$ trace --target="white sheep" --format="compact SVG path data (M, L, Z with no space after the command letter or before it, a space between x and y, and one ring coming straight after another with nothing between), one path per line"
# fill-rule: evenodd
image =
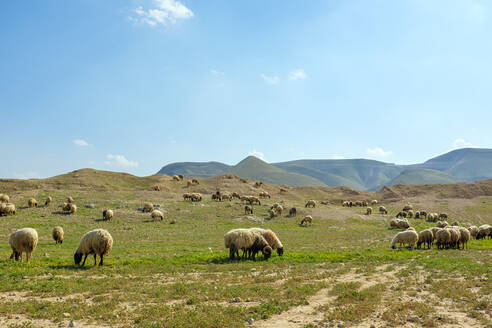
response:
M9 203L10 199L8 195L4 194L0 194L0 202L3 203Z
M284 252L284 247L283 245L277 236L273 231L269 229L257 228L250 228L251 231L257 232L261 234L266 240L271 248L274 250L276 250L279 256L282 256Z
M388 214L388 213L387 209L383 206L380 206L379 209L380 214Z
M311 199L312 200L308 200L305 205L306 209L308 207L314 207L312 208L316 207L316 201Z
M32 254L35 249L38 242L38 235L36 230L31 228L24 228L19 230L15 230L10 234L9 239L9 243L11 247L13 252L9 259L15 258L16 261L22 261L22 252L26 252L27 262L29 262Z
M28 201L28 207L37 207L38 204L37 203L36 199L32 198L31 197Z
M106 220L111 220L113 218L114 214L112 210L111 209L107 209L103 211L103 219Z
M239 255L237 251L242 250L244 258L248 252L254 259L258 251L262 251L265 258L267 259L271 256L272 248L268 244L264 237L259 233L252 231L248 229L234 229L227 232L224 236L224 241L225 247L229 249L230 259L234 259L235 254Z
M312 224L312 216L310 215L305 216L303 219L302 219L300 224L303 225L305 224L306 226L309 222L309 224Z
M372 213L372 208L370 207L369 206L366 210L366 215L371 215Z
M85 256L82 265L84 267L86 259L89 254L94 254L94 265L96 265L96 259L98 254L100 257L100 261L99 266L103 266L103 256L106 255L111 251L113 243L113 239L109 232L103 229L95 229L85 234L80 241L79 245L74 255L74 261L76 265L79 265L81 261L83 256Z
M151 212L151 216L153 220L157 220L155 219L160 218L160 220L163 220L163 216L164 216L162 212L159 210L154 210Z
M459 227L460 237L458 244L458 248L460 248L460 242L462 245L462 249L465 249L465 247L467 243L470 239L471 235L469 231L465 228L461 227Z
M0 215L6 215L4 216L11 215L17 214L16 213L16 208L14 204L10 203L1 203L0 206Z
M477 234L479 230L477 226L473 225L474 226L470 226L468 229L470 233L473 238L476 238Z
M61 243L59 244L63 243L64 237L64 231L62 227L58 226L52 230L52 236L56 244Z
M484 239L487 237L492 237L492 226L487 224L485 224L478 227L478 231L476 237L476 239Z
M154 209L154 207L152 203L145 203L142 211L145 212L152 212Z
M418 240L418 235L416 231L412 230L406 230L396 234L392 240L391 244L391 248L393 249L397 248L395 247L396 243L400 243L400 249L402 245L407 244L413 249Z
M441 229L437 231L435 235L435 241L438 248L439 249L443 249L446 247L448 247L451 241L451 234L449 230L450 229Z
M52 197L50 196L48 196L46 200L44 205L46 206L50 205L50 204L52 201Z
M431 229L426 229L424 230L423 230L418 233L418 237L417 248L420 248L421 245L424 244L424 248L426 243L429 250L433 241L434 237L433 233Z

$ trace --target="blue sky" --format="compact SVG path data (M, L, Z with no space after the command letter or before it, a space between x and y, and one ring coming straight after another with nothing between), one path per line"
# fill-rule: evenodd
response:
M0 135L4 148L0 161L0 177L46 177L85 167L128 172L138 175L151 175L166 164L178 161L219 161L233 165L251 153L271 162L308 158L368 158L403 164L420 162L457 147L491 147L492 49L492 10L490 2L480 0L404 1L287 1L117 0L47 1L4 1L0 3Z

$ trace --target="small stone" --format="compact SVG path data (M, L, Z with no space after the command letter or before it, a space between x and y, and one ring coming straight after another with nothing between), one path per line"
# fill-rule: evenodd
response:
M231 303L238 303L242 301L240 297L235 297L231 299L230 302Z
M253 318L249 318L247 321L249 325L250 323L250 325L254 323L254 319Z
M74 327L75 325L73 321L70 321L69 326L70 327Z
M257 269L256 268L252 268L251 271L256 271Z
M62 315L65 317L70 317L70 314L68 313L63 313Z
M23 279L25 279L25 280L30 278L27 276L23 276L22 280Z

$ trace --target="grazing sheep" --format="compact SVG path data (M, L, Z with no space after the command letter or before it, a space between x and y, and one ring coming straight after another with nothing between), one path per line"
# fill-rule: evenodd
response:
M232 200L232 196L229 194L225 193L221 195L222 200L227 200L231 201Z
M70 206L70 211L69 209L70 214L76 214L77 208L78 207L74 204L69 204Z
M111 220L113 218L114 214L112 210L111 209L107 209L103 211L103 219L106 220Z
M448 223L445 221L438 221L436 224L436 226L440 228L444 228L448 226Z
M143 210L141 211L146 212L152 212L154 209L154 207L152 203L145 203L143 207Z
M88 255L93 253L94 257L94 265L96 265L96 258L98 254L100 257L99 267L103 265L103 257L111 251L113 243L113 238L107 230L101 229L96 229L86 233L81 239L78 247L74 255L74 261L76 265L79 265L84 255L84 259L81 266L84 266Z
M413 210L409 210L405 213L407 213L407 218L411 218L415 215L414 214Z
M446 213L440 213L438 217L438 219L440 219L447 220L448 216Z
M343 207L349 207L349 202L347 201L343 201L342 204Z
M451 240L451 234L449 230L450 229L441 229L436 232L435 239L436 245L438 249L443 249L448 246Z
M468 229L470 233L473 238L477 238L476 237L479 230L477 226L470 226Z
M492 236L492 226L488 225L489 224L485 224L478 227L478 232L476 236L476 238L477 240L484 239L488 237L491 238Z
M289 211L289 216L294 217L297 215L297 209L294 207L292 207Z
M276 210L275 209L279 206L281 205L278 203L274 203L274 204L270 206L270 209Z
M1 203L0 208L0 215L4 215L6 216L11 215L15 215L16 213L16 208L14 204L10 203Z
M418 211L420 212L420 216L421 218L426 219L427 215L427 212L422 210Z
M192 193L191 196L191 201L194 202L198 202L202 201L202 195L199 193Z
M262 235L249 229L234 229L227 232L224 236L224 241L225 247L229 249L230 259L234 259L236 253L239 257L239 250L243 250L243 257L245 257L247 253L251 253L253 260L257 252L261 251L266 259L269 258L272 252L272 248L268 244L268 243Z
M429 250L433 241L434 237L433 233L431 229L426 229L424 230L423 230L418 233L418 237L417 248L420 248L421 245L424 244L424 248L426 243Z
M306 216L302 219L300 224L303 225L312 224L312 216L310 215L308 215Z
M46 200L44 205L47 206L49 206L50 205L52 201L52 197L50 196L48 196Z
M276 212L272 209L269 209L268 214L269 212L269 216L271 219L275 217L276 216Z
M372 206L374 206L378 204L378 200L372 200L371 203Z
M469 231L465 228L461 227L459 227L460 237L458 244L458 249L460 248L460 244L462 244L462 249L465 249L465 247L467 243L470 239L471 235Z
M408 211L413 209L413 206L409 204L408 204L403 207L403 211Z
M184 175L180 174L178 176L179 180L183 181L182 180L184 179Z
M37 203L36 199L32 198L31 197L28 201L28 207L37 207L38 204Z
M312 208L316 207L316 201L314 200L308 200L306 204L305 205L306 209L308 207L312 207Z
M447 230L449 230L451 234L451 239L449 243L449 247L456 248L459 246L459 242L461 235L459 229L457 229L453 227L448 227L444 229Z
M261 191L259 194L259 197L262 198L268 198L270 199L271 197L269 193L265 191Z
M153 190L156 191L161 191L161 190L160 186L157 185L153 187Z
M189 179L187 182L187 187L191 187L193 184Z
M283 212L283 207L280 205L278 205L275 209L276 214L279 216L281 216Z
M408 230L397 233L392 240L391 244L391 248L394 249L396 248L396 243L400 243L400 247L401 249L402 245L408 244L411 247L412 251L414 247L418 240L418 235L416 231L412 230Z
M392 218L389 223L391 228L406 229L410 227L410 226L407 220L397 219L399 218Z
M366 215L371 215L372 213L372 208L370 207L369 206L366 210Z
M430 222L436 222L438 218L438 217L437 213L429 213L427 216L427 221Z
M436 236L437 231L438 231L442 229L442 228L437 227L433 227L429 229L432 231L434 238L435 240Z
M195 185L199 185L200 184L198 180L196 179L192 179L192 183Z
M0 194L0 202L3 203L9 203L10 199L8 195L4 194Z
M250 196L249 199L249 203L251 204L255 204L255 203L259 205L261 205L260 199L259 198L254 196Z
M367 207L368 206L368 202L366 201L362 201L361 207L362 206Z
M280 193L286 193L287 191L288 190L284 188L280 188Z
M172 180L173 181L180 181L179 176L177 175L173 175Z
M159 210L154 210L151 212L151 216L153 220L157 220L155 219L160 218L161 222L163 219L163 213Z
M415 219L419 219L420 217L420 213L421 212L417 211L415 213L415 217L414 215Z
M183 195L183 199L186 201L187 200L191 200L192 194L188 193L184 193Z
M407 216L407 212L405 211L400 211L396 216L396 218L400 218L401 217L406 218Z
M71 211L70 210L70 203L63 203L61 207L62 207L62 211L65 212Z
M271 248L274 250L276 250L278 255L282 256L284 252L284 247L283 245L277 236L273 231L269 229L255 228L250 228L249 230L260 233L266 240Z
M258 188L262 186L263 184L263 182L261 181L256 181L254 185L257 189Z
M235 192L232 192L231 197L234 199L239 199L241 198L239 193Z
M380 206L379 209L379 213L382 214L388 214L388 213L387 209L383 206Z
M253 214L253 207L249 205L245 205L244 209L245 213L245 215L249 214Z
M355 206L362 206L362 202L360 201L356 201L355 204Z
M73 203L74 200L73 199L70 195L67 199L67 203Z
M63 242L64 232L62 227L58 226L52 230L52 236L56 244L60 243L61 245Z
M214 200L222 201L222 198L219 192L214 193L216 194L212 194L211 199Z
M398 228L398 226L397 219L394 219L394 218L389 221L390 228Z
M22 261L22 253L25 252L26 254L27 262L30 262L31 255L35 249L38 242L38 235L36 230L31 228L22 228L24 229L16 230L12 231L9 237L9 243L12 249L12 254L9 259L15 258L16 261Z

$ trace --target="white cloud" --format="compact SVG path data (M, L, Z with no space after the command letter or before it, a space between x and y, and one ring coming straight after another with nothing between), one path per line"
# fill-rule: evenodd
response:
M342 155L334 154L333 154L329 156L329 159L346 159L346 157Z
M38 173L33 171L28 171L30 172L21 173L13 172L12 176L16 179L26 179L39 178L39 177Z
M265 158L264 153L257 151L254 149L253 150L249 152L250 157L251 156L254 156L260 159L265 161Z
M268 76L262 73L262 74L259 75L268 83L272 85L276 85L279 81L279 77L277 76Z
M217 77L221 77L225 76L225 73L223 72L212 69L211 71L210 69L210 73L214 76Z
M304 70L305 69L298 69L291 71L289 74L289 80L295 80L302 79L306 79L307 75Z
M175 0L155 0L156 8L152 8L147 10L140 6L134 9L134 12L137 16L137 18L129 17L131 21L150 25L150 26L174 24L179 20L182 20L191 18L195 15L192 11L179 1Z
M90 145L84 140L82 139L75 139L71 141L74 143L72 144L76 144L74 145L81 147L86 147Z
M135 161L131 161L127 159L122 155L118 155L108 154L107 157L108 160L104 162L106 165L111 166L117 166L125 168L136 167L138 166L138 162Z
M367 155L379 157L386 157L392 155L392 151L386 151L384 150L380 147L376 147L374 148L367 148L366 151Z
M466 148L475 148L478 146L476 146L470 142L465 140L462 138L458 138L454 140L452 144L453 149Z

